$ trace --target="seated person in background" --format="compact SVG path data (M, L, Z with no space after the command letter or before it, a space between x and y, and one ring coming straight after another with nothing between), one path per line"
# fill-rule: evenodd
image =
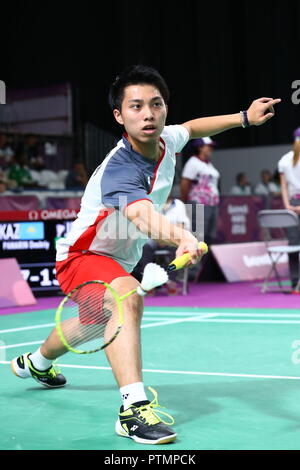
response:
M237 195L241 196L250 195L252 194L252 191L250 183L249 183L245 172L241 172L236 175L236 185L234 185L231 189L230 194L233 195Z
M171 262L176 256L176 247L163 245L152 239L149 239L143 248L143 253L142 257L132 273L138 280L141 280L145 266L151 262L155 262L155 251L161 249L167 249L170 253L168 262ZM184 203L170 194L164 207L161 213L172 223L183 227L188 231L190 228L190 221L187 215ZM173 295L177 294L177 285L176 280L177 276L177 272L171 272L169 275L169 280L166 285L169 294Z
M28 161L25 153L20 152L16 154L14 158L14 163L10 167L7 174L7 179L16 181L16 186L18 189L29 188L36 188L39 186L37 181L33 179L30 173L29 169L27 165Z
M281 194L280 189L273 181L272 179L272 175L270 171L265 169L261 171L261 182L256 185L254 189L254 193L255 195L264 196L278 196Z
M7 191L8 190L12 190L16 188L17 186L17 184L15 180L11 180L7 178L6 172L4 171L0 168L0 193L3 193Z
M41 188L49 188L57 182L58 175L53 171L49 169L47 169L43 157L39 157L33 162L32 163L31 167L29 170L33 180L38 181L40 189Z
M14 155L14 151L8 142L6 134L2 133L0 133L0 167L3 169L7 169L8 167L12 162Z
M8 189L7 185L7 182L5 174L1 169L0 172L0 194L6 193L4 192Z
M5 192L7 189L6 185L0 178L0 194L6 193Z
M69 172L66 178L65 184L65 188L69 190L84 190L85 187L88 181L88 176L85 167L84 163L80 162L75 162L73 168Z
M17 151L16 151L18 154L23 153L26 155L28 166L31 168L36 161L40 158L42 158L42 153L40 148L40 144L37 136L33 134L27 134L24 141L18 143L17 147Z

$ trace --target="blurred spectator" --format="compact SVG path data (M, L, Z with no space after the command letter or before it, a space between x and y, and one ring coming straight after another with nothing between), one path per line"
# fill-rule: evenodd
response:
M293 149L281 157L278 163L278 169L280 176L281 189L284 208L292 211L296 213L299 219L299 225L295 227L291 227L287 228L287 234L289 245L300 245L300 127L293 132L294 141L293 144ZM299 293L296 289L298 281L300 277L299 253L288 253L289 265L292 288L292 292Z
M194 139L192 142L194 153L189 159L183 168L181 180L181 198L184 203L188 202L194 204L204 204L204 239L208 245L214 242L216 237L216 232L219 201L219 183L220 175L219 171L215 168L211 162L211 158L214 148L217 144L209 137ZM196 226L196 220L192 220L193 230ZM197 211L193 211L193 217L196 212Z
M145 265L151 262L155 262L155 251L159 249L167 249L169 252L168 258L170 263L176 256L176 251L177 247L164 245L152 239L149 239L143 248L143 254L139 262L135 268L133 274L139 281L141 281ZM161 213L172 223L183 227L188 230L190 229L190 221L187 215L184 203L180 200L173 197L171 192L168 198L166 204L165 204ZM176 281L178 273L172 271L169 275L169 280L166 284L169 295L176 295L178 290Z
M86 169L84 163L80 162L76 162L73 167L68 173L67 177L66 178L65 185L66 189L71 190L84 190L85 187L88 181L88 177Z
M28 163L26 154L21 152L16 154L14 158L14 162L9 169L7 175L7 179L16 181L17 188L21 189L24 188L34 188L38 187L38 182L32 178L27 163Z
M31 175L33 180L37 181L39 185L39 187L48 188L52 188L56 187L58 178L58 174L51 170L46 168L46 165L44 161L40 156L39 158L34 161L31 168L29 171Z
M280 175L278 169L278 168L274 171L273 176L273 181L274 183L277 187L279 192L281 192L280 179Z
M6 134L2 133L0 133L0 167L3 169L7 169L8 167L12 162L14 155L14 151L13 149L10 145L7 138Z
M5 173L1 170L0 171L0 194L4 193L8 188L7 185L7 181Z
M27 134L23 142L19 142L16 152L20 155L22 153L26 155L27 159L27 163L29 167L32 167L35 162L40 160L43 161L43 153L40 147L39 140L37 136L33 134Z
M236 175L236 185L235 185L231 188L230 193L232 195L237 195L241 196L250 195L252 194L252 189L250 184L248 181L247 176L245 172L241 172Z
M270 171L265 169L261 171L261 182L256 185L254 189L254 194L261 196L278 196L281 194L280 189L280 187L274 183L271 172Z
M15 180L11 180L7 178L6 172L0 169L0 193L4 193L5 191L15 189L17 186L17 184Z
M0 178L0 194L6 193L5 192L7 189L6 185Z

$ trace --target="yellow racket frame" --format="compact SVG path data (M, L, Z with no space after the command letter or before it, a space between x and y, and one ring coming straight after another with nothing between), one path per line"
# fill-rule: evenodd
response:
M94 353L103 349L110 345L116 338L121 330L124 322L123 300L125 299L137 291L137 288L130 291L122 296L119 296L115 290L111 286L105 282L100 280L95 280L91 281L88 281L81 284L68 293L60 303L56 311L55 318L56 330L61 341L64 346L70 351L77 354L87 354ZM61 325L62 323L61 319L64 306L74 293L82 287L89 284L100 284L109 290L115 300L117 304L118 310L118 325L116 331L110 340L106 343L100 347L92 350L86 351L75 348L68 344L63 334Z

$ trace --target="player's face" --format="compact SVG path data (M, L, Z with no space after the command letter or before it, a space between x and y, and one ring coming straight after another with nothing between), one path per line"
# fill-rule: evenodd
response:
M142 85L131 85L126 87L124 91L124 99L123 99L121 112L117 110L114 110L114 115L116 119L120 124L124 125L125 129L129 136L138 141L144 143L157 141L165 125L167 113L167 108L163 99L158 89L151 85L146 84Z

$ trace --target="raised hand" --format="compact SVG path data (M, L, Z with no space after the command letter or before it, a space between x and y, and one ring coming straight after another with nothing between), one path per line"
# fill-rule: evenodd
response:
M253 101L247 111L248 119L250 125L260 126L266 122L274 116L275 112L274 107L277 103L281 102L281 99L276 99L263 97Z

